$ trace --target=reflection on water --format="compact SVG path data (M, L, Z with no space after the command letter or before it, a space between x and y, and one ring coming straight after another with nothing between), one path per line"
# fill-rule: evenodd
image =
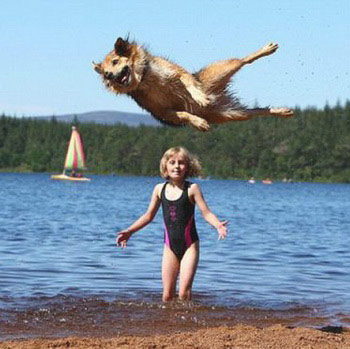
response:
M160 178L95 176L90 183L70 183L51 181L46 174L0 174L0 307L1 311L0 328L9 328L28 317L32 327L37 317L42 322L49 314L39 309L66 309L78 325L82 312L80 306L85 301L101 307L100 312L92 311L91 317L97 328L112 314L119 323L123 323L124 313L130 313L130 309L124 311L120 302L133 302L132 313L138 318L149 317L151 308L161 318L164 313L160 299L161 288L160 267L163 239L163 226L160 212L150 225L134 235L126 250L116 249L115 244L115 231L126 227L146 209L154 186ZM197 214L197 225L201 242L201 260L194 287L195 299L201 306L196 310L198 323L227 319L252 319L247 309L258 313L256 319L264 316L288 319L295 309L298 314L293 318L295 322L313 316L321 325L325 322L346 324L350 312L349 281L350 205L350 186L341 184L277 183L268 186L257 183L253 185L240 181L198 181L209 205L219 217L230 221L229 236L225 241L217 241L216 232ZM74 300L70 306L64 304L62 297ZM146 301L153 306L138 307Z

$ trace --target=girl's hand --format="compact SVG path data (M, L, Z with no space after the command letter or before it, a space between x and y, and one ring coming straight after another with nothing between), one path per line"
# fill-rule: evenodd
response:
M228 221L223 221L217 228L218 233L219 237L218 235L218 240L222 240L222 239L226 238L228 232L227 229L226 225L228 224Z
M117 246L122 246L122 248L126 248L127 246L127 242L131 236L133 234L127 229L119 232L117 237L116 240Z

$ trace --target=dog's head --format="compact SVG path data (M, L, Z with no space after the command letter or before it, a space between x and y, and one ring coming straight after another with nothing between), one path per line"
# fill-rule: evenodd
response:
M128 39L118 38L115 43L114 50L109 53L101 63L93 63L94 70L100 74L106 87L116 93L127 93L135 89L141 80L141 76L143 69L139 66L142 65L142 58L140 61L140 50L139 46L133 43L129 43Z

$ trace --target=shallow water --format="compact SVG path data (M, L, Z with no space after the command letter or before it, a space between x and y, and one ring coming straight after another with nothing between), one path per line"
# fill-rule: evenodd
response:
M132 237L126 250L115 248L115 231L126 227L147 208L154 185L159 182L160 178L138 177L93 176L91 183L75 183L50 180L47 174L2 174L0 178L0 338L37 335L62 335L98 331L109 332L114 321L113 331L141 332L140 324L146 321L153 328L155 323L170 327L246 323L266 324L275 321L296 325L321 326L327 324L348 325L350 321L349 273L350 219L350 185L334 184L297 183L264 185L259 183L253 185L242 181L218 180L198 181L210 207L219 217L230 221L229 236L225 241L218 241L215 230L208 225L197 211L196 220L201 242L201 259L194 286L194 303L190 305L173 305L164 307L161 303L161 285L160 268L163 243L163 225L160 211L151 224Z

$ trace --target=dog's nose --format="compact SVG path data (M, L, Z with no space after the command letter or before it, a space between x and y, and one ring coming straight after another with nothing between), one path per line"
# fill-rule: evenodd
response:
M111 79L113 76L114 75L110 72L105 72L104 75L105 79Z

